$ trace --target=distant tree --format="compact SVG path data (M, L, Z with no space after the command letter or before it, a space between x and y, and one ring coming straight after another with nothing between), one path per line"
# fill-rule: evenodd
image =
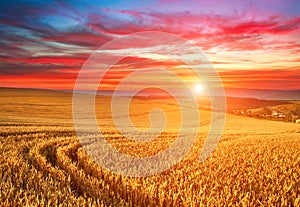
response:
M296 109L292 111L292 114L299 116L300 116L300 107L298 104Z
M286 121L288 122L292 122L293 120L292 114L288 113L287 115L286 113Z
M270 108L264 107L262 111L263 114L267 115L271 115L272 114L272 110L268 109Z

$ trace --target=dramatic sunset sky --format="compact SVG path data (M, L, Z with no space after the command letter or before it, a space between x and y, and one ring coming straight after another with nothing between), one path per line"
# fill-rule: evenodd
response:
M86 60L96 49L111 40L134 32L149 31L162 31L178 35L189 40L201 49L219 73L225 88L267 89L278 90L293 90L300 89L300 0L265 0L259 1L221 0L202 1L198 0L79 0L70 1L23 0L0 0L0 41L1 47L0 62L0 87L40 88L72 90L79 71ZM133 68L146 64L158 67L178 67L177 63L153 59L137 55L123 59L116 70L116 74L121 66ZM123 76L119 74L112 79L108 76L106 81L107 89L112 89Z

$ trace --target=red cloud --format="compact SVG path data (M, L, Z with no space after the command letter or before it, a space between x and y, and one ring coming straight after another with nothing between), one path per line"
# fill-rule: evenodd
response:
M272 89L300 89L300 68L296 67L291 69L269 70L249 70L229 71L225 71L219 72L225 87L235 87L237 86L243 88L252 88L254 87L258 89L260 88L265 89L267 88Z
M62 64L66 66L73 66L75 65L80 66L86 61L87 57L87 55L86 54L83 54L79 55L70 57L54 56L48 56L32 57L16 58L12 57L10 58L4 57L0 57L0 61L2 62L11 63L17 63L36 64Z
M282 23L274 21L262 21L258 22L256 21L244 22L236 25L230 26L224 26L221 33L222 35L243 34L282 34L289 33L293 31L298 29L300 24L299 18L296 18Z

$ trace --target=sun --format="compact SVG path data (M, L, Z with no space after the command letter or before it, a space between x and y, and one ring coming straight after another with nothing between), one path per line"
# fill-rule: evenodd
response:
M194 87L196 93L200 93L203 92L204 89L202 84L196 83Z

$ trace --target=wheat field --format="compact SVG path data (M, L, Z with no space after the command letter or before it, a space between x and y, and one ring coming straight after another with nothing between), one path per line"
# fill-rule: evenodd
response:
M226 123L222 138L212 156L203 162L199 162L199 156L209 127L210 111L201 111L200 115L201 119L197 140L187 155L176 165L163 173L148 177L126 177L113 173L102 168L92 160L78 141L74 128L72 118L72 93L37 90L13 89L0 89L0 175L1 179L0 188L0 206L7 206L300 206L300 124L278 122L231 115L227 115ZM147 114L152 107L161 107L166 113L169 121L164 132L151 143L139 144L129 141L117 132L110 118L109 97L99 97L100 104L96 108L97 117L106 139L110 141L119 151L137 156L149 156L166 149L176 138L179 119L177 105L158 101L134 100L130 109L133 123L138 127L148 127Z

